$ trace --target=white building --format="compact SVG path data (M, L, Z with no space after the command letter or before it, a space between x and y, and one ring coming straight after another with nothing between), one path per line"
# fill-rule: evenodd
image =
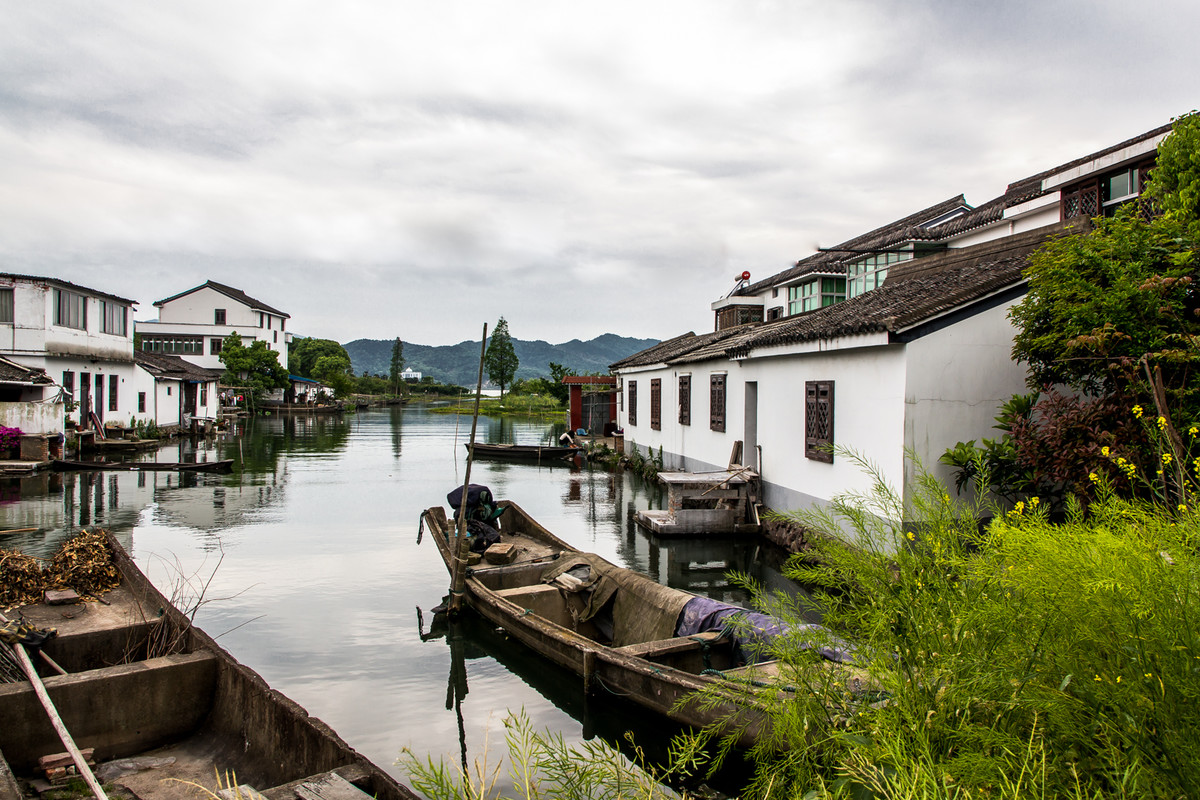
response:
M49 406L64 399L79 404L72 417L84 425L92 412L101 422L107 419L128 420L136 407L131 391L134 378L132 312L134 301L53 278L0 273L0 354L19 364L44 372L53 382L53 387L22 387L21 399ZM22 429L27 432L56 433L62 431L64 408L60 407L34 415Z
M238 333L246 347L255 341L264 341L269 349L277 353L280 363L286 368L291 334L286 331L288 314L250 297L240 290L210 280L201 285L154 303L159 310L159 320L137 323L141 352L179 356L198 366L213 369L224 369L219 357L223 340L232 333Z
M422 372L412 370L411 367L406 367L400 374L401 380L408 381L420 381L422 378Z
M155 353L137 352L135 357L138 368L138 382L135 387L137 404L136 420L153 420L160 429L178 429L189 431L193 429L192 420L215 421L220 410L218 382L222 371L199 367L179 357Z
M869 491L872 479L854 461L831 453L831 446L851 450L873 463L888 483L907 495L913 476L905 452L914 452L924 467L951 485L951 469L937 463L941 454L957 442L989 436L1001 403L1025 389L1025 369L1010 358L1015 331L1007 312L1027 291L1022 272L1032 252L1049 236L1137 196L1168 125L1128 141L1010 185L1004 195L979 207L970 207L961 195L804 259L757 284L741 281L730 295L712 304L716 323L713 333L675 337L612 365L622 396L617 419L624 429L626 447L663 452L666 468L694 471L724 469L737 440L744 442L742 464L760 470L765 505L780 510L824 505L841 493Z

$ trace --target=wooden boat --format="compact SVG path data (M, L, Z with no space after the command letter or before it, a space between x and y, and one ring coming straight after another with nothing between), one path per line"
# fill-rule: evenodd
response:
M53 468L58 471L184 471L195 472L199 471L227 473L232 471L234 462L233 458L215 461L193 462L137 462L85 461L57 460L52 462Z
M474 446L474 456L478 458L510 459L519 460L541 461L567 459L572 458L582 452L582 448L576 447L504 444L488 444L476 442ZM467 442L464 446L471 452L472 445Z
M674 635L683 607L698 595L662 586L641 575L608 563L595 554L583 553L553 535L512 502L500 501L499 531L506 551L517 553L512 563L494 565L484 562L467 570L464 598L475 611L548 660L581 675L585 692L620 696L682 724L697 727L721 723L746 747L761 735L764 720L753 698L759 688L780 674L779 662L743 664L738 642L720 631L707 631L688 636ZM449 569L454 562L454 525L440 506L425 510L421 518ZM612 584L579 591L570 574L563 581L561 571L582 561ZM866 674L855 666L829 663L850 692L864 690ZM611 629L595 606L611 604ZM697 693L708 690L706 702L695 702Z
M159 592L110 535L120 586L104 594L101 602L72 605L29 605L19 608L20 617L39 628L57 628L58 633L42 649L67 674L58 674L45 663L39 665L42 681L63 722L80 749L93 748L98 779L123 786L143 800L197 795L188 782L213 788L218 772L273 798L318 797L373 797L388 800L416 800L417 796L339 738L335 732L232 657ZM0 684L0 798L22 797L12 777L33 778L40 757L65 751L29 680ZM335 783L343 794L327 793ZM259 797L243 791L238 797Z

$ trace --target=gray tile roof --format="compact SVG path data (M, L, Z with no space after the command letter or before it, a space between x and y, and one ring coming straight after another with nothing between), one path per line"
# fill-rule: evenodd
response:
M0 382L22 384L53 385L54 381L48 375L44 369L29 367L0 356Z
M132 305L136 305L136 301L80 285L54 277L9 273L0 273L0 279L20 280L61 286L82 294L86 294L97 297L105 298Z
M134 359L137 364L156 377L170 378L179 380L204 382L218 380L223 373L223 370L203 368L185 360L179 356L137 351L134 355Z
M233 299L253 309L267 312L274 315L286 318L291 318L288 314L272 307L245 294L242 290L210 280L203 284L162 300L155 301L153 305L160 308L165 304L205 288L210 288Z

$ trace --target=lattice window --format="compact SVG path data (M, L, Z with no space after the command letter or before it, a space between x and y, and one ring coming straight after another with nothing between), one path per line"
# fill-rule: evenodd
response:
M724 432L726 428L725 412L726 408L726 374L717 374L710 377L710 429L719 432Z
M805 457L832 464L833 458L832 446L834 442L834 381L808 381L805 385Z
M628 387L628 424L634 427L637 423L637 381L630 381Z
M681 425L690 425L691 395L691 384L690 375L679 376L678 383L678 389L679 411L678 420Z
M1064 190L1062 194L1061 207L1062 220L1067 220L1078 217L1091 218L1096 216L1101 212L1100 186L1097 181L1093 180Z
M650 382L650 430L662 431L662 381L657 378L653 378Z

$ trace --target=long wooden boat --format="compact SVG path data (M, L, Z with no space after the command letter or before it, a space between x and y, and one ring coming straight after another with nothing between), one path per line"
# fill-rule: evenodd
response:
M661 585L633 571L618 567L593 554L583 553L546 530L513 502L500 501L499 532L506 551L517 553L512 563L492 565L484 561L466 571L465 599L475 611L548 660L578 674L587 693L618 695L682 724L699 727L720 723L746 747L761 735L764 722L754 699L760 687L773 682L781 670L778 662L743 663L746 651L722 629L681 636L675 634L684 607L699 596ZM455 560L455 526L441 506L426 510L421 517L449 570ZM829 662L848 691L864 690L867 676L859 667ZM697 702L699 692L706 692L706 702ZM585 574L582 587L575 576Z
M125 787L142 800L200 796L188 783L212 789L219 773L274 799L301 797L373 797L385 800L416 800L417 796L343 741L331 728L267 684L256 672L237 661L159 592L110 535L108 540L122 582L99 601L67 606L38 604L19 607L20 617L39 628L56 628L58 633L41 648L67 674L59 674L35 654L44 686L79 749L93 748L98 779ZM0 798L22 797L11 776L34 779L40 757L65 751L29 680L0 684ZM343 794L328 794L336 784ZM238 797L259 797L243 791Z
M567 459L572 458L583 451L580 447L573 447L533 445L501 444L488 444L476 442L474 446L474 456L478 458L510 459L540 461ZM472 445L467 442L464 446L471 452Z
M196 472L200 471L211 472L228 473L232 471L234 463L233 458L224 460L197 462L154 462L150 461L138 462L86 461L54 460L51 467L58 471L183 471Z

